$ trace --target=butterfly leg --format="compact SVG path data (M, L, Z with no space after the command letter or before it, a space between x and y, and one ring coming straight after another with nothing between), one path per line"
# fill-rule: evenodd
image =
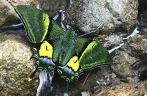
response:
M56 14L53 18L54 21L58 20L56 19L59 18L59 14Z
M69 30L69 28L68 24L66 27L63 23L63 22L65 19L65 13L64 15L65 11L63 10L59 10L59 14L56 14L53 19L53 20L57 20L59 17L60 15L60 23L63 30L66 31L68 28Z
M63 30L66 31L67 30L65 24L64 26L63 22L65 19L65 13L64 15L65 11L61 10L59 10L61 17L61 22L60 23Z

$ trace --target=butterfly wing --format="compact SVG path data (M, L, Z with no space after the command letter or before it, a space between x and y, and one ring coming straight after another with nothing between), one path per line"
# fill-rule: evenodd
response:
M75 41L75 47L73 51L75 51L76 55L71 58L70 59L65 66L58 66L57 69L61 76L63 78L67 81L70 82L74 80L74 79L79 77L81 73L82 73L86 70L89 70L104 64L110 64L109 54L107 49L102 46L102 45L95 41L91 41L87 39L83 38L81 38L77 37L74 41Z
M58 24L57 24L44 12L36 8L32 7L28 5L19 5L14 7L15 10L19 16L24 25L27 32L27 35L29 39L32 43L39 43L43 41L45 39L47 40L48 39L50 40L58 38L63 34L63 31Z
M95 41L93 41L89 43L85 48L81 54L79 58L79 60L80 66L82 70L88 70L104 64L110 64L110 57L107 49L97 42Z

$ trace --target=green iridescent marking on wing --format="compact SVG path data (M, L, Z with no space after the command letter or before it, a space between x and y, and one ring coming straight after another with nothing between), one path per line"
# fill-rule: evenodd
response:
M20 6L15 6L14 8L17 13L20 17L20 18L22 21L26 29L28 37L32 43L38 43L42 42L45 38L47 34L49 25L50 23L49 16L47 14L40 10L36 8L32 7L28 5L18 5Z

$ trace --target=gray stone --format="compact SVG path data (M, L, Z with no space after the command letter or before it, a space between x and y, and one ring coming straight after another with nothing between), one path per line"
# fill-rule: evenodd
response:
M11 25L13 20L17 20L16 15L15 13L14 15L14 11L13 8L8 1L4 0L1 0L0 3L0 26L7 24L10 24L11 21Z
M67 20L67 24L70 24L74 26L75 26L79 27L77 28L84 32L89 32L95 30L102 24L104 25L103 31L104 33L119 32L126 32L124 33L130 32L134 26L136 22L137 14L137 10L138 4L137 0L116 0L91 0L93 1L79 0L81 1L72 0L72 3L65 0L60 1L56 0L24 0L14 0L7 2L9 1L2 0L0 4L0 9L2 10L0 14L1 20L0 26L3 25L7 25L16 22L16 18L18 18L16 14L13 9L13 6L23 4L27 4L31 5L35 7L39 6L39 8L50 14L51 17L54 17L57 12L58 14L59 10L63 10L67 11L66 15L68 22Z
M119 77L120 78L126 82L133 82L131 79L131 78L135 80L134 81L134 83L139 81L139 74L146 69L147 65L145 64L146 60L146 56L145 55L147 52L147 39L144 39L142 35L141 37L141 34L136 34L136 35L128 39L126 43L119 49L115 51L114 51L112 58L113 56L113 61L112 68L113 70Z
M138 1L136 0L99 0L89 0L91 1L83 0L72 0L73 2L67 16L70 20L69 20L71 24L73 24L78 27L81 31L85 32L89 32L98 28L100 24L103 24L104 26L103 31L106 35L106 33L119 32L126 32L124 33L130 32L135 24L136 24L136 20L138 11L137 12L138 5Z
M1 33L0 36L0 87L1 91L0 92L1 96L33 96L36 91L38 85L38 81L39 80L35 79L31 82L28 82L28 77L30 76L34 69L34 65L32 60L29 60L31 56L31 51L29 45L29 43L25 41L26 40L18 35L14 34L9 34Z

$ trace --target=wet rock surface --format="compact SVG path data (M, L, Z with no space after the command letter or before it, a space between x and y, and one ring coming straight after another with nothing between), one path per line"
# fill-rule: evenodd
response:
M147 80L146 82L147 76L147 37L146 33L147 25L147 14L141 15L141 19L139 19L138 26L139 33L128 39L124 41L124 37L127 37L131 29L135 25L137 18L137 7L138 5L137 0L119 0L106 0L79 1L73 0L71 7L67 6L70 2L62 1L64 2L59 1L41 0L32 0L27 1L19 0L13 0L5 3L7 5L9 10L13 10L10 2L14 5L21 4L31 4L36 6L40 3L40 7L52 16L54 16L59 9L66 10L64 9L69 8L66 14L67 18L70 22L70 24L78 28L84 32L95 30L99 25L105 21L103 30L98 35L95 35L97 41L100 41L106 47L109 49L114 47L118 45L123 42L125 44L120 48L111 53L112 62L111 66L100 66L100 67L90 71L87 71L83 74L76 80L70 84L70 88L69 93L70 96L128 96L146 96L147 92ZM27 81L34 69L34 64L33 60L29 60L32 54L30 49L31 49L33 45L29 43L28 39L24 33L20 33L17 31L9 31L4 33L0 33L0 87L0 92L1 96L34 96L39 83L38 75L35 76L31 82ZM56 71L53 80L53 91L47 94L50 96L62 96L67 90L67 82L63 79L61 79L59 75ZM17 18L12 11L12 13L7 10L3 14L0 13L1 20L0 25L6 24L5 21L8 16L12 16L12 18ZM0 10L3 10L5 7L0 6ZM112 32L114 34L107 35ZM93 38L92 36L87 38ZM55 7L54 2L56 5Z

